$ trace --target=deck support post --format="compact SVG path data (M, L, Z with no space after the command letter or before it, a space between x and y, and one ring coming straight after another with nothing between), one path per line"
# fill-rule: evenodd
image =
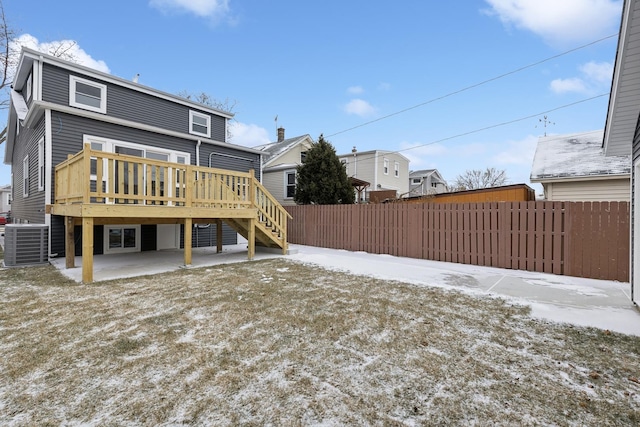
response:
M248 260L253 260L255 253L255 234L256 219L251 217L248 221Z
M93 217L84 217L82 220L82 279L83 283L89 283L93 282L93 263L94 241L94 221Z
M216 219L215 224L216 222L216 234L217 250L216 248L217 253L222 253L223 239L222 225L223 223L221 219Z
M75 267L75 259L74 224L74 218L66 215L65 220L65 268L69 269Z
M192 261L192 222L193 222L192 218L185 218L184 227L184 262L185 266L191 265Z

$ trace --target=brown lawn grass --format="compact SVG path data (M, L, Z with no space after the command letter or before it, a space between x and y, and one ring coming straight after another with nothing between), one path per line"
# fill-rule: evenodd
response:
M212 267L88 285L68 281L51 266L0 270L0 425L259 425L636 425L640 423L640 338L600 330L548 323L530 318L526 307L516 306L499 299L470 296L463 293L351 275L278 259Z

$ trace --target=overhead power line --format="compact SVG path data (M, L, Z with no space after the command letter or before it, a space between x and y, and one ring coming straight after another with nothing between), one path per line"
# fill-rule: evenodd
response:
M399 153L443 142L481 132L487 130L508 125L533 118L536 118L549 113L574 106L583 103L607 96L610 94L608 93L604 93L595 96L577 101L540 112L503 122L468 131L422 144L395 151L390 151L390 153ZM366 160L375 155L366 156L365 154L361 156L357 156L355 163Z
M617 36L619 35L616 33L591 42L538 61L499 75L446 94L420 103L372 120L360 124L334 133L326 136L331 137L357 129L409 111L461 93L520 72L577 51Z

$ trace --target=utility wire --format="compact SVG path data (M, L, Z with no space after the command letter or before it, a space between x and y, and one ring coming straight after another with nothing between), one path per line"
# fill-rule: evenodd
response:
M389 151L389 153L400 153L446 141L473 134L495 128L504 126L544 115L556 111L567 108L596 99L610 95L608 93L604 93L595 96L570 103L537 113L514 119L465 132L426 143L394 151ZM357 155L354 163L366 160L375 156L374 155L366 156L368 155Z
M327 135L327 137L331 137L357 129L386 119L426 105L478 87L520 72L566 55L593 45L614 37L619 35L616 33L591 42L555 55L510 71L469 86L409 107L352 127Z

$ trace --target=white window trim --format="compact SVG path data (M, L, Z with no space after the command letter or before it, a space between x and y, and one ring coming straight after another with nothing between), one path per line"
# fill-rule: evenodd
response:
M383 171L384 175L389 175L389 160L385 158L383 158Z
M195 135L202 136L210 138L211 132L211 116L207 114L204 114L190 109L189 114L189 133ZM207 132L205 133L195 131L192 129L193 121L194 117L204 118L206 121Z
M124 253L135 252L141 252L141 227L138 223L137 225L104 225L104 254ZM136 246L131 248L109 248L109 231L112 229L118 229L131 228L135 229L136 236L135 238Z
M287 194L287 187L289 186L288 181L288 176L291 174L295 175L294 176L294 195L295 193L295 186L297 183L297 175L296 170L288 170L284 171L284 188L283 199L286 200L292 200L295 198L293 197L288 197Z
M26 197L25 198L29 196L29 157L28 155L24 158L23 163L23 177L22 181L23 187L23 197Z
M190 164L190 153L165 149L157 147L133 143L117 140L104 138L88 135L83 135L83 144L89 144L93 143L102 145L102 151L111 153L115 153L115 147L117 146L130 148L144 151L145 152L150 151L168 155L168 161L174 163L179 163L177 158L184 158L186 166ZM109 185L107 181L107 174L105 174L103 178L103 182L107 183L107 190L109 189ZM107 161L105 160L103 164L103 170L107 170ZM169 195L173 194L174 189L168 188L167 190ZM90 179L96 180L98 176L92 174Z
M38 191L44 191L44 181L45 177L44 175L45 161L44 140L43 136L38 142Z
M400 172L400 166L398 162L394 162L394 176L397 178L399 178Z
M26 86L26 102L28 103L30 100L32 96L32 95L33 73L30 73L28 79L27 77Z
M106 85L89 80L83 79L74 75L70 75L69 94L69 105L73 107L79 108L104 114L106 114L107 110L107 87ZM95 107L88 105L76 102L75 100L76 88L76 84L78 82L95 87L100 88L101 92L100 107Z

